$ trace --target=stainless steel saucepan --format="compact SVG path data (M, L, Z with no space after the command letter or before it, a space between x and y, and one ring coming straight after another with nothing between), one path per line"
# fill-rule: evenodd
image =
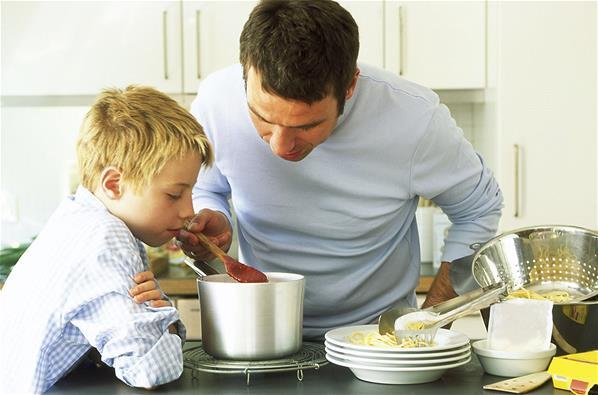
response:
M211 274L213 269L209 266L196 270L198 277L197 282L201 314L202 344L205 351L218 359L233 360L259 360L274 359L290 355L298 351L302 345L303 308L305 280L302 275L287 273L266 273L269 282L261 283L239 283L226 274Z

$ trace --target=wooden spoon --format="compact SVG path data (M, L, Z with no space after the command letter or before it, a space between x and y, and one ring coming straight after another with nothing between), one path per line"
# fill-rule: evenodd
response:
M229 256L206 236L202 233L194 233L202 244L213 254L223 262L227 274L237 281L245 283L251 283L268 282L267 276L262 272L254 268L244 264L236 260Z

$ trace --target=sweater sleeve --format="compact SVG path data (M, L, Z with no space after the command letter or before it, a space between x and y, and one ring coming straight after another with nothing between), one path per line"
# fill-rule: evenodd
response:
M497 230L503 204L503 199L498 183L480 155L475 152L471 144L464 138L462 130L457 126L447 107L441 104L434 108L428 127L417 148L412 161L411 184L412 193L429 199L435 202L449 218L452 223L445 240L445 245L442 260L449 262L472 253L469 246L473 243L486 241L494 236Z
M193 204L195 213L204 208L220 211L228 217L230 223L232 224L232 217L228 200L230 196L231 189L227 179L221 172L218 166L218 156L213 165L208 168L204 167L200 170L197 181L193 188ZM216 151L220 142L216 141L216 131L211 129L220 123L214 121L214 117L219 115L210 110L210 102L201 98L211 95L209 83L204 82L199 86L198 93L191 105L191 112L202 126L206 135Z

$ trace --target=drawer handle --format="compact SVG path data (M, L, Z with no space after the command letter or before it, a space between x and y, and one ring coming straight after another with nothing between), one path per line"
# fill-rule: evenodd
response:
M404 61L405 53L404 49L405 45L405 41L404 16L403 7L399 6L398 10L399 26L399 65L399 74L401 77L404 73Z
M520 216L520 190L519 188L520 184L520 147L518 144L514 144L514 217L517 218Z
M162 34L163 44L163 63L164 75L164 79L169 80L168 65L168 45L167 40L168 42L167 29L167 17L168 15L165 9L162 14L162 30L163 36Z
M200 41L200 23L201 11L197 9L195 14L196 30L196 75L197 79L201 79L201 57L200 48L201 50Z

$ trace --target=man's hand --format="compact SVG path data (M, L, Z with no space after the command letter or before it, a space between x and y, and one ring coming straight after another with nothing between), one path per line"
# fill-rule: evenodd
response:
M424 302L422 308L436 305L440 303L458 296L454 290L450 280L449 271L449 262L442 262L440 267L431 285Z
M226 216L220 212L208 209L202 209L190 222L187 230L181 230L177 238L181 247L186 255L196 260L209 261L215 257L205 248L200 244L198 239L194 233L202 233L206 235L224 251L228 251L232 241L232 228Z
M162 299L163 297L162 291L159 289L157 281L154 277L153 271L144 271L136 274L132 279L138 284L130 289L129 293L137 303L141 304L149 301L150 307L160 307L171 306L171 303L167 300Z

